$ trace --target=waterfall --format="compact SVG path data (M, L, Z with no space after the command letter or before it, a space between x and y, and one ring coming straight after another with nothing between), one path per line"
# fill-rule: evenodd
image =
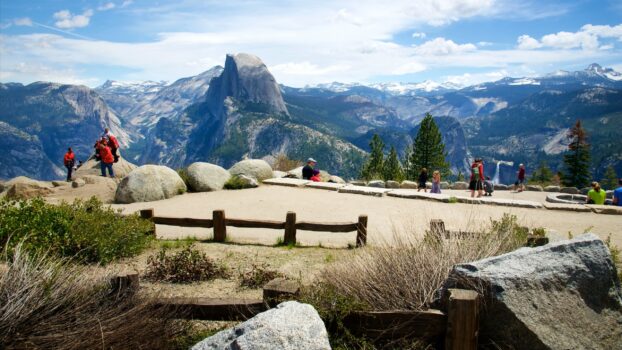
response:
M499 184L499 177L500 165L502 164L510 166L513 166L514 163L511 161L497 161L496 165L496 169L495 174L493 178L493 183L495 184Z

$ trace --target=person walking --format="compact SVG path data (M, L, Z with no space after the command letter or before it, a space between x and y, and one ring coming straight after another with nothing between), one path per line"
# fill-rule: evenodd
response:
M440 184L441 178L440 172L437 170L436 169L433 173L432 186L431 193L433 193L440 194L441 192Z
M427 184L428 176L427 170L426 168L422 168L418 178L418 193L422 188L427 194L426 182Z
M67 152L65 153L64 158L64 165L67 169L67 176L66 181L68 182L72 181L72 174L75 163L75 155L73 152L71 147L69 147Z
M111 178L114 178L114 173L113 169L114 157L109 146L108 146L106 141L101 141L99 147L99 152L101 159L100 163L101 169L101 176L106 177L106 169L108 169L108 172Z
M302 178L306 180L311 180L311 177L315 176L314 175L314 168L317 163L315 159L311 158L307 158L307 164L303 167L302 172Z
M515 186L514 190L517 192L521 192L524 191L525 187L525 167L522 163L519 165L519 169L517 173L517 181L515 182Z
M590 189L588 193L586 198L586 202L587 204L591 204L604 205L606 200L606 191L602 189L601 188L599 183L597 182L592 182L591 185L592 189Z
M477 198L482 197L483 183L484 178L483 171L483 163L481 159L476 158L471 166L471 175L470 179L469 188L471 191L471 197L474 197L475 191L479 192Z

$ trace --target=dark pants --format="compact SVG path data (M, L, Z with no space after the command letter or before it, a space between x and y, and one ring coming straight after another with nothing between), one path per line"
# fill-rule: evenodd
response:
M119 156L117 152L118 149L116 148L111 148L111 152L113 155L115 164L117 161L118 163L119 157Z
M71 165L66 165L67 171L67 181L71 181L72 180L72 176L73 166Z
M100 161L101 167L101 174L102 176L106 176L106 169L108 169L108 172L111 177L114 177L113 167L113 163L106 163L102 161L101 163Z

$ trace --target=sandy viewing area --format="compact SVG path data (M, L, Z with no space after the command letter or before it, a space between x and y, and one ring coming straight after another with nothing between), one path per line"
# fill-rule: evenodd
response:
M545 227L553 240L568 238L568 232L575 236L588 231L597 234L605 240L610 233L614 244L622 247L622 233L619 229L622 222L620 215L605 215L588 212L556 211L543 209L533 209L477 204L445 203L416 199L407 199L391 197L377 197L306 188L299 188L264 185L254 189L194 193L190 193L160 201L113 206L127 213L153 207L156 216L211 218L213 210L224 209L227 217L243 219L260 219L284 221L287 211L294 211L297 215L297 221L332 222L355 222L359 215L368 215L368 243L391 242L394 235L422 235L428 226L431 219L443 219L448 230L475 230L489 223L491 218L498 219L505 213L516 215L521 224L530 227ZM297 239L303 245L321 245L325 247L344 247L355 242L355 232L349 233L307 232L298 230ZM283 234L282 230L227 228L228 237L232 242L274 245ZM179 239L190 236L202 239L211 238L213 230L157 225L157 237L163 239ZM545 202L546 192L526 192L496 191L492 197ZM459 190L443 190L443 194L468 196L470 192Z

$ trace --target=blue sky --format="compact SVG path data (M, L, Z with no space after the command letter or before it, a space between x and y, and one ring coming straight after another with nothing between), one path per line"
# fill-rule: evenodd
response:
M622 71L622 1L589 1L431 0L397 0L386 2L364 0L266 1L259 0L231 1L180 0L176 1L114 0L109 1L61 0L38 1L2 0L0 4L0 81L28 83L39 80L98 86L107 79L132 81L147 80L174 80L199 73L224 62L225 53L248 52L261 57L279 82L292 86L332 82L419 82L424 80L447 81L463 85L495 80L508 76L531 76L545 74L559 69L579 70L594 62Z

